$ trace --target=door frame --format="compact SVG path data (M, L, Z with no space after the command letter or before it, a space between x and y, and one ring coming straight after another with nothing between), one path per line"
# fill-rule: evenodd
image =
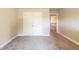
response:
M50 13L50 29L51 27L51 16L55 16L53 15L57 16L56 28L56 34L58 31L58 18L59 14L57 13Z

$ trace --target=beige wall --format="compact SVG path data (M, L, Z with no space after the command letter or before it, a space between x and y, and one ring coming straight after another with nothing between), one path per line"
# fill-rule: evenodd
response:
M8 8L0 8L0 45L6 42L11 39L15 36L16 36L17 32L17 26L18 25L17 18L17 9L14 9L10 8L12 9Z
M78 9L72 8L65 8L60 10L59 19L59 32L65 35L66 36L67 36L72 39L78 42L79 42L79 9L77 8Z
M22 34L23 32L23 13L26 12L32 11L33 12L42 12L43 14L43 20L45 27L44 25L45 29L46 30L44 30L46 34L50 32L50 23L49 13L49 9L47 8L35 8L31 9L33 8L27 8L29 9L25 8L23 9L18 9L18 15L19 23L19 27L18 34ZM48 26L49 28L45 28Z

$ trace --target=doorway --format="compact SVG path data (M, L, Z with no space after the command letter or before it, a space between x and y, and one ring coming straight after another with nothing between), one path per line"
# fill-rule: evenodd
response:
M57 32L58 26L57 22L58 24L57 20L58 22L58 15L54 14L52 15L50 15L50 20L51 18L50 23L50 25L51 31L56 32Z

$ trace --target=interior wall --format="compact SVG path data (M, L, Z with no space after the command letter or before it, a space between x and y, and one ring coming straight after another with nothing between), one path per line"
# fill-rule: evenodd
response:
M15 36L17 35L17 27L18 23L17 18L17 9L13 8L15 9L11 8L0 8L0 45L4 44L6 42L11 39Z
M61 9L60 11L59 18L59 22L58 20L59 24L59 32L72 39L78 42L79 42L79 8L63 8L65 9Z
M49 13L49 9L47 8L26 8L22 9L18 9L18 13L19 25L19 29L18 34L22 34L23 32L23 13L26 12L32 11L33 12L42 12L43 14L43 21L44 25L43 23L45 30L43 31L47 34L49 34L50 30L50 22Z

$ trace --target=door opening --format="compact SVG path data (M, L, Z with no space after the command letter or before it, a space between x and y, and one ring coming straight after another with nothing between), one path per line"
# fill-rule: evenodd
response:
M57 32L57 28L58 30L57 26L58 28L57 23L58 16L55 14L54 15L50 15L50 20L51 18L50 23L50 27L51 31L56 32Z

